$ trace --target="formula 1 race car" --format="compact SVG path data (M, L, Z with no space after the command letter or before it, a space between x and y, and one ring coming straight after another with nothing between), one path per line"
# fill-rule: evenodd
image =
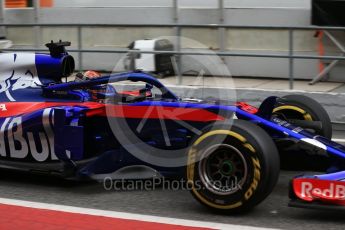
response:
M336 201L332 199L343 199L344 190L335 189L336 193L320 190L329 186L344 186L341 164L345 156L345 147L331 141L332 129L327 112L313 99L300 95L290 95L280 98L272 96L263 101L260 107L256 108L243 102L223 102L215 99L209 100L184 99L177 96L151 75L140 71L116 74L86 78L80 77L75 81L62 81L74 73L74 59L65 51L70 42L47 43L51 54L9 53L0 54L0 168L55 175L77 180L92 179L99 180L106 177L114 179L145 179L155 177L171 177L180 176L185 178L192 194L199 202L211 209L230 213L248 210L258 204L270 194L278 179L280 168L280 154L285 151L301 151L328 155L337 163L338 169L332 163L334 173L321 176L295 178L292 183L292 199L307 204L317 200L334 205L344 205L343 201Z

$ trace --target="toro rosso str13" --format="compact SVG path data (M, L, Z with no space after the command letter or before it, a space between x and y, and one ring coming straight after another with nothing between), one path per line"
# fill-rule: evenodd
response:
M79 80L67 82L62 81L74 72L74 59L64 49L71 43L65 42L51 43L47 44L51 54L11 53L0 54L0 164L0 168L56 175L69 179L99 179L109 176L114 179L145 179L157 176L169 177L176 176L185 177L193 196L202 204L214 210L230 213L248 210L258 204L270 194L278 179L280 167L280 153L300 150L313 153L326 154L337 164L331 164L328 174L322 175L297 177L291 181L291 205L302 206L321 204L334 207L344 205L345 185L345 173L341 171L341 163L345 157L345 147L330 140L332 135L330 120L325 110L314 100L301 95L289 95L281 98L269 96L258 109L243 102L232 103L213 100L191 100L178 97L150 74L139 72L115 74L88 79L81 76ZM120 91L115 86L134 83L144 86L138 90L128 89Z

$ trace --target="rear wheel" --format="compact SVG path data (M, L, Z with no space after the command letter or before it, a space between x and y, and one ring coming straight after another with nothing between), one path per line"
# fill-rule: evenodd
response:
M200 136L196 137L188 154L187 178L193 195L200 203L213 210L229 213L234 213L249 210L266 198L271 192L277 181L279 173L279 155L274 143L265 131L259 127L249 122L236 119L231 127L223 124L216 124L209 127L205 128Z

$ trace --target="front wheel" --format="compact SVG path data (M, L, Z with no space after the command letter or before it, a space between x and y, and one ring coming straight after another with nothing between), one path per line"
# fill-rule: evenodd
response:
M315 122L321 122L321 128L316 130L311 130L301 125L302 128L305 128L311 131L317 135L320 135L330 139L332 138L332 127L330 118L326 110L322 106L321 104L313 99L303 95L287 95L282 97L280 102L277 103L273 111L273 115L285 120L297 120Z
M232 126L228 126L223 124L215 124L205 128L202 134L196 137L188 154L187 179L191 189L192 194L200 203L213 210L228 213L235 213L249 210L258 204L270 194L276 183L279 175L279 155L276 147L274 143L267 133L259 127L249 122L241 120L235 120Z
M279 118L287 121L306 130L315 135L320 135L330 139L332 138L332 126L330 118L327 112L320 103L313 99L303 95L288 95L281 98L277 103L273 111L273 115ZM279 150L281 159L281 166L283 169L296 170L302 170L323 171L327 169L331 163L330 159L327 155L319 154L314 154L318 151L308 146L302 145L298 142L296 145L295 141L285 141L279 142L279 139L276 144ZM308 126L308 123L314 123L318 123L317 129L311 126Z

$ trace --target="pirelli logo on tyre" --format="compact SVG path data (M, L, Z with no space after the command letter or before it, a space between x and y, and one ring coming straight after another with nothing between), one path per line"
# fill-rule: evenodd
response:
M261 168L259 160L256 158L252 157L252 160L254 168L254 176L253 181L249 188L245 194L245 198L246 200L250 199L250 198L253 194L257 188L261 177L261 173L260 172Z

